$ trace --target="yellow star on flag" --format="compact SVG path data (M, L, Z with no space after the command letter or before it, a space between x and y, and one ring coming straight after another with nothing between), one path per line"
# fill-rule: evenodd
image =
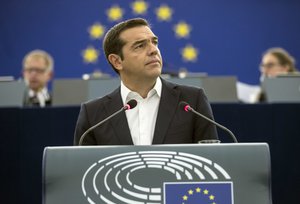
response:
M158 8L157 8L155 12L157 16L158 20L165 21L169 21L171 19L173 11L172 10L169 6L165 5L162 5Z
M189 35L191 30L191 26L183 21L180 22L174 26L174 30L177 37L181 38L185 38L189 37Z
M148 8L148 4L145 1L141 0L137 0L135 1L131 4L131 8L132 8L134 14L141 15L146 13Z
M197 60L198 52L196 48L191 45L188 45L182 49L181 53L184 60L187 61L195 62Z
M88 63L93 63L97 62L99 54L99 53L94 47L90 46L89 47L82 51L82 55L85 62Z
M117 5L115 5L113 6L106 11L108 12L106 12L109 19L109 20L113 21L117 21L122 19L124 13L122 8L121 8Z
M188 196L185 195L181 198L183 198L183 200L188 200Z
M103 36L105 31L105 27L99 23L96 23L90 27L89 28L89 33L91 38L95 39L99 39Z
M214 200L215 196L214 195L210 195L209 198L210 200Z
M199 188L196 188L196 192L199 193L201 192L201 188L197 187Z
M193 190L190 190L188 191L189 195L193 195Z
M206 188L203 192L206 196L209 192Z

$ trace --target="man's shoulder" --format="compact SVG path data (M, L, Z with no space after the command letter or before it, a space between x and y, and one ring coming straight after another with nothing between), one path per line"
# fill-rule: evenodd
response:
M195 86L190 85L180 84L173 82L172 82L167 79L162 79L162 82L163 86L167 87L171 89L175 89L183 91L194 92L203 92L203 88Z
M101 104L108 100L107 95L105 96L94 99L89 100L83 103L85 106L93 106Z
M99 97L94 99L92 99L83 103L83 105L88 106L86 107L90 107L101 106L101 105L109 103L116 98L119 98L120 96L120 88L118 88L116 89L110 93L104 96Z

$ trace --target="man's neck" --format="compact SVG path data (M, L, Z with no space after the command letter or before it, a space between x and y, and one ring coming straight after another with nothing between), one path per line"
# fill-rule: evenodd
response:
M132 91L137 92L138 94L144 98L146 98L149 92L155 85L157 78L156 78L152 80L144 80L132 81L128 81L121 79L125 86Z

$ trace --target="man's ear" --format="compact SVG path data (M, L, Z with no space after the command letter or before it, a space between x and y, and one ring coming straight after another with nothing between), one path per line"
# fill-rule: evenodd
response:
M108 57L109 62L118 70L121 70L122 69L122 65L121 61L122 61L119 55L115 54L110 54Z

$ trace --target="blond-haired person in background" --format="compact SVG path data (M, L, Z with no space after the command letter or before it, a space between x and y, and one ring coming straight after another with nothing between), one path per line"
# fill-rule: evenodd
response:
M23 75L27 88L24 95L24 100L23 102L24 106L43 107L51 105L51 96L47 88L48 82L52 79L53 75L53 69L54 63L52 57L46 52L42 50L33 50L26 55L23 60Z

